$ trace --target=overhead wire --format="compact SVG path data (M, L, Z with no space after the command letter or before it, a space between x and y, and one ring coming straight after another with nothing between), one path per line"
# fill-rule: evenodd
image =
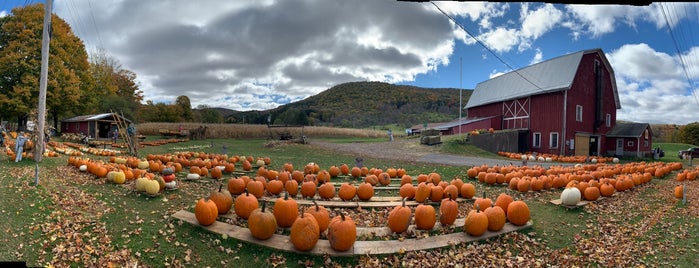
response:
M91 4L91 0L87 0L88 3L90 11L90 15L92 19L93 24L98 40L100 47L104 48L103 43L101 37L100 32L95 19L93 9Z
M678 58L679 56L681 66L683 70L689 85L691 91L695 101L699 105L699 99L697 96L694 84L687 70L686 66L686 62L684 58L680 49L670 22L670 20L668 17L666 7L662 3L658 3L659 6L667 25L669 33L674 45L677 52ZM679 21L676 21L677 25L679 25Z
M510 64L505 61L483 42L477 38L460 23L455 19L443 10L434 2L430 1L441 13L447 17L460 28L463 30L480 45L488 51L502 63L523 79L532 85L540 90L544 90L540 86L533 82L518 71L518 69L513 68Z

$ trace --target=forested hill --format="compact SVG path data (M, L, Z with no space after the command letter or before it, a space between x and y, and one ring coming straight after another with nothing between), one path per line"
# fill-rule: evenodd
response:
M287 104L271 110L261 111L233 112L226 117L226 121L232 123L266 123L269 113L273 124L332 126L359 128L378 125L397 124L406 127L427 122L442 122L454 120L459 117L459 89L451 88L423 88L412 86L396 85L379 82L352 82L337 85L318 94L296 102ZM473 90L462 90L461 105L465 106Z

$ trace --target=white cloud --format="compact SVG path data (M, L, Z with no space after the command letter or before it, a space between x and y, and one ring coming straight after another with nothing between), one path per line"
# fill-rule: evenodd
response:
M543 57L543 53L542 53L541 49L538 48L537 47L535 56L531 59L530 64L531 65L541 62Z
M523 8L521 12L522 24L522 28L521 33L524 38L533 39L537 39L555 27L559 23L563 16L563 13L551 4L544 5L538 9L529 12L528 8L528 4L523 4Z
M0 13L0 18L4 17L8 15L9 15L7 11L3 10L1 10Z
M241 110L273 108L288 100L304 98L340 83L351 81L373 80L394 83L414 80L416 75L434 71L439 67L447 64L454 48L454 26L431 6L418 3L398 3L387 1L368 1L364 2L300 0L280 1L229 1L225 3L216 0L204 1L148 1L126 0L98 1L92 4L92 9L85 3L71 3L58 0L55 12L78 29L88 48L102 46L127 68L136 72L146 99L159 100L173 100L180 95L188 95L194 107L200 104L215 105ZM466 12L475 16L492 11L491 4L471 4ZM95 13L95 21L71 21L75 18L91 18L89 12ZM81 14L71 16L70 12Z
M689 86L685 75L680 66L680 61L678 57L669 55L665 53L656 51L646 44L631 44L620 47L606 55L615 72L618 90L622 108L618 113L618 119L640 122L659 123L671 122L681 124L685 124L696 121L699 113L699 98L688 90ZM699 50L696 46L692 51Z
M493 31L482 34L479 38L491 49L497 52L507 52L511 50L519 41L519 34L517 30L513 29L509 29L502 27L498 27Z

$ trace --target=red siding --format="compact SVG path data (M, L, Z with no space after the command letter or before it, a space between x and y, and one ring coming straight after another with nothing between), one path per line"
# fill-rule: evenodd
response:
M567 128L568 130L566 136L569 139L574 138L575 133L597 134L601 134L601 144L606 144L606 136L604 136L614 125L616 121L616 107L612 82L611 74L603 63L604 62L597 53L591 53L583 56L577 72L572 86L568 91L568 96L567 100L568 104ZM595 87L596 83L595 79L594 68L595 61L599 61L603 76L603 94L602 99L603 103L602 112L603 122L606 118L606 114L610 114L611 118L611 126L607 127L605 121L595 129ZM582 106L582 121L576 121L576 110L578 105Z
M61 132L66 133L82 133L86 134L88 131L88 122L68 122L66 123L62 123L62 125Z
M532 151L536 151L542 153L561 154L561 147L565 145L563 137L563 106L564 92L556 92L540 95L532 96L531 101L531 125L528 140L531 147L533 140L533 133L537 132L541 133L541 148L532 148ZM558 133L558 146L554 148L550 148L550 136L552 132Z
M486 119L479 121L467 124L461 125L461 133L464 134L469 132L469 131L481 129L488 129L490 128L499 129L501 124L501 117L491 117L493 118ZM459 134L459 126L455 126L449 130L450 134Z

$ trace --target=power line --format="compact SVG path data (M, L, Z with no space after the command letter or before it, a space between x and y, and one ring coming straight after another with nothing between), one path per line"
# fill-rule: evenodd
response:
M90 9L90 14L92 19L93 25L95 29L96 35L97 33L98 40L100 47L104 47L103 44L99 30L97 26L96 21L94 15L93 9L91 5L91 1L89 0L87 1Z
M454 23L467 33L471 37L480 45L490 52L494 56L501 62L523 79L540 90L544 90L542 88L525 77L516 69L506 62L491 49L483 42L481 41L468 31L467 29L439 7L436 3L430 2L444 15L450 19Z
M681 65L690 87L693 96L698 105L699 101L696 94L693 82L690 77L687 70L685 61L680 50L673 31L668 18L666 10L662 3L658 3L666 22L672 40L680 60ZM677 21L677 25L679 25L679 21Z

